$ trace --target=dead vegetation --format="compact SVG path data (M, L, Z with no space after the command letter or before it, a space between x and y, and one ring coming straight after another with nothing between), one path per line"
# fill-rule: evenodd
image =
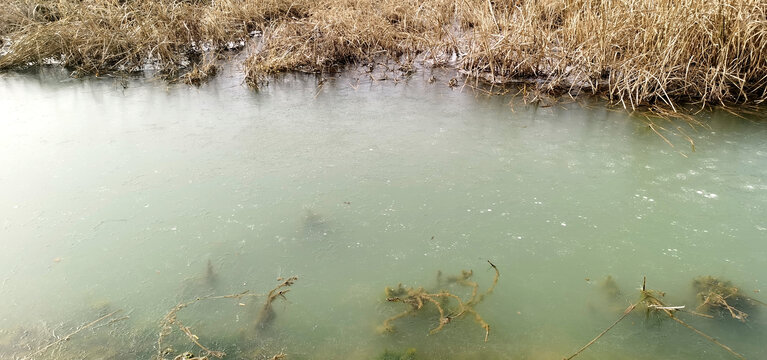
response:
M213 350L203 344L199 337L192 332L192 328L185 325L178 317L178 312L199 302L220 299L234 299L239 300L248 297L260 297L260 295L246 291L240 293L227 295L198 297L190 301L178 304L165 315L161 322L160 331L157 340L155 360L164 360L170 357L175 360L185 360L217 358L222 358L227 354L223 351ZM271 325L276 315L272 308L272 303L279 298L285 299L285 294L289 291L288 287L292 286L298 278L293 276L286 279L277 279L281 283L266 294L266 298L253 325L251 333L255 334ZM173 347L167 345L166 340L173 332L174 328L178 328L186 337L193 344L201 351L202 355L196 356L188 350L177 355ZM275 359L284 358L286 355L280 353L274 356ZM243 306L247 304L239 303Z
M75 75L139 71L150 66L169 79L176 79L188 72L184 80L195 85L213 74L210 60L225 52L242 50L249 43L250 54L245 61L246 82L255 86L266 76L283 71L333 72L349 64L372 63L376 59L391 59L401 63L455 67L470 76L494 83L524 82L543 94L577 94L583 92L602 94L627 108L660 105L676 110L677 103L719 104L763 102L767 97L767 4L766 0L668 1L634 0L527 0L501 1L477 0L319 0L10 0L0 3L0 39L10 44L8 53L0 57L0 70L56 63L75 69Z
M158 324L138 323L129 321L132 310L126 313L121 309L113 310L108 301L95 307L96 315L85 324L70 327L61 323L52 328L42 321L40 326L33 324L25 324L15 329L0 329L0 357L25 360L42 359L80 359L96 357L107 359L137 358L159 360L209 360L217 358L284 359L288 356L281 351L276 351L261 337L271 336L266 331L272 326L277 316L273 308L274 302L279 299L287 300L285 295L298 278L293 276L285 279L279 278L276 286L266 294L258 294L248 291L233 294L201 296L179 303L167 312ZM246 325L238 328L237 335L221 331L221 325L228 323L227 316L217 312L233 305L245 311L235 316L238 322L242 313ZM201 324L206 324L219 329L218 333L199 337ZM212 306L214 316L201 321L206 311L199 308L204 303ZM210 279L217 277L209 261L204 278ZM184 309L199 307L183 317L179 316ZM215 347L227 346L227 352Z
M11 0L0 3L0 37L5 37L11 44L8 54L0 58L0 69L20 68L55 63L74 69L76 75L96 75L112 72L131 72L140 71L149 66L169 79L176 79L184 71L196 65L204 73L210 72L203 58L206 53L215 54L242 48L249 32L280 8L269 1L135 0Z
M685 310L686 306L669 306L662 300L666 293L646 288L646 278L644 278L640 291L639 301L628 306L619 318L589 342L569 357L563 359L570 360L579 355L623 320L638 307L644 309L646 317L654 316L660 319L668 318L674 321L721 348L737 358L745 359L743 355L734 351L733 349L707 334L699 330L680 318L677 313L686 313L711 319L710 315ZM734 294L733 289L728 282L724 283L710 276L694 279L694 285L697 289L701 289L708 295L703 295L707 300L713 294ZM609 284L604 290L611 294L618 287L609 275L604 284ZM715 304L719 306L725 306L727 302L723 304L718 302L709 304L706 300L701 306ZM733 317L737 316L733 312ZM737 287L734 292L737 293Z
M692 284L699 304L696 310L697 311L708 316L728 317L742 322L746 322L749 315L746 311L752 312L756 310L756 305L767 305L760 301L752 298L746 295L730 281L711 276L701 276L694 279Z
M460 297L445 289L433 292L428 291L421 287L416 288L404 287L401 283L395 288L386 287L385 292L388 302L400 302L408 305L408 309L385 320L382 325L380 331L389 333L395 331L392 322L398 319L415 314L424 309L430 304L438 311L439 315L437 326L430 331L429 335L437 333L454 320L470 313L475 320L485 331L484 341L487 342L490 330L490 326L478 313L475 308L485 297L493 292L497 284L500 275L498 269L492 262L488 261L495 273L492 284L484 293L479 293L479 285L471 279L473 272L464 270L461 275L447 277L447 284L457 284L471 289L471 295L468 300L464 300ZM441 273L438 273L438 285L442 285Z
M269 327L272 323L276 315L273 309L273 302L278 299L286 300L285 294L290 291L288 287L292 286L298 279L295 275L286 279L280 278L278 279L281 283L270 291L266 296L266 299L258 314L255 324L256 329L264 329Z

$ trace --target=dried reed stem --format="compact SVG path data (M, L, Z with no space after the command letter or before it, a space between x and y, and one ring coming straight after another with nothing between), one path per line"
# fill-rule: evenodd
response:
M604 330L598 335L588 343L581 348L575 353L568 357L564 360L569 360L574 358L593 344L600 338L604 335L616 325L620 322L630 313L635 309L638 304L639 303L635 303L628 306L621 316L612 324Z

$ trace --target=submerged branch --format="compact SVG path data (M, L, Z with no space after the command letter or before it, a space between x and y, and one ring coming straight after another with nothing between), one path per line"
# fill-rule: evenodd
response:
M697 329L683 321L677 317L669 313L668 315L675 321L685 327L691 330L702 337L724 349L736 357L745 360L744 356L736 352L726 345L722 343L710 336Z
M574 358L585 350L599 339L620 322L630 313L635 309L638 304L639 303L635 303L628 306L621 316L612 324L604 330L588 343L585 345L575 353L568 357L564 360L570 360Z

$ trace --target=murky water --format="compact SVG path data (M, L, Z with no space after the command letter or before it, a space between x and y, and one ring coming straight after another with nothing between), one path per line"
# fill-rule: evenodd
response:
M662 123L667 129L688 134L695 142L695 153L683 137L665 133L674 146L669 146L639 119L595 104L562 104L549 107L510 105L507 97L486 97L473 92L426 81L358 83L352 78L331 79L319 88L315 77L285 76L255 94L225 75L200 89L145 80L131 81L126 88L109 79L73 80L49 73L0 77L0 320L0 359L26 356L112 310L124 310L110 319L130 318L90 327L38 357L58 358L147 358L156 353L161 320L177 303L212 294L223 295L249 290L263 294L278 284L275 278L296 275L300 278L274 306L276 316L269 329L254 332L254 316L263 299L217 299L192 305L177 314L208 347L226 350L231 358L266 358L283 351L291 359L373 359L387 350L401 352L414 347L419 359L562 359L588 342L638 299L643 275L651 288L665 291L668 304L697 307L691 281L700 274L731 280L751 297L767 301L767 124L720 113L700 115L709 128ZM578 357L584 359L728 359L734 356L672 321L647 320L638 310ZM440 323L435 309L394 321L394 334L376 332L386 318L409 308L406 304L387 302L383 288L400 284L439 290L436 278L472 269L481 291L490 286L494 273L487 260L496 264L501 274L497 289L475 308L491 326L489 340L470 314L455 319L436 335L428 332ZM754 304L746 322L700 318L682 312L679 317L751 359L762 358L767 329L767 308ZM619 283L621 294L609 301L600 283L609 274ZM168 340L176 351L201 352L182 335ZM442 286L467 300L471 291L456 285ZM216 278L206 277L208 262Z

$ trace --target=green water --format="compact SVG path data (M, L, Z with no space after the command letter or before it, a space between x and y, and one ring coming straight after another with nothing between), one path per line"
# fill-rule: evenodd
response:
M373 359L384 351L415 348L419 359L560 359L576 351L616 319L637 296L644 275L650 288L665 291L668 304L697 307L690 281L698 275L715 275L735 282L748 296L767 301L767 123L718 112L698 115L708 127L663 123L672 148L637 118L593 102L533 106L445 86L448 76L431 85L419 76L409 82L357 82L348 76L329 80L319 87L315 77L286 76L255 93L225 74L200 89L137 79L124 86L110 79L71 80L55 72L0 77L0 358L22 357L110 311L119 309L130 318L86 329L37 358L147 358L156 353L160 320L176 304L199 296L250 291L263 294L278 284L276 277L299 276L285 301L275 301L276 317L268 330L251 335L259 300L211 300L188 307L177 315L211 348L227 350L230 358L258 358L284 351L290 359ZM648 320L637 310L577 358L584 359L728 359L734 356L672 321ZM448 276L470 268L482 291L490 285L494 274L487 260L497 265L501 274L496 290L475 308L491 326L489 340L470 315L456 319L437 334L428 334L439 322L435 310L395 321L396 333L381 335L376 330L386 318L407 309L406 304L386 302L383 288L401 283L435 290L437 270ZM767 329L767 308L754 306L747 322L678 316L751 359L762 358ZM617 280L623 294L609 302L598 284L609 274ZM181 336L169 340L176 351L200 351ZM216 282L204 283L208 260L216 274ZM446 288L467 299L470 291L455 286ZM694 153L677 126L695 141Z

